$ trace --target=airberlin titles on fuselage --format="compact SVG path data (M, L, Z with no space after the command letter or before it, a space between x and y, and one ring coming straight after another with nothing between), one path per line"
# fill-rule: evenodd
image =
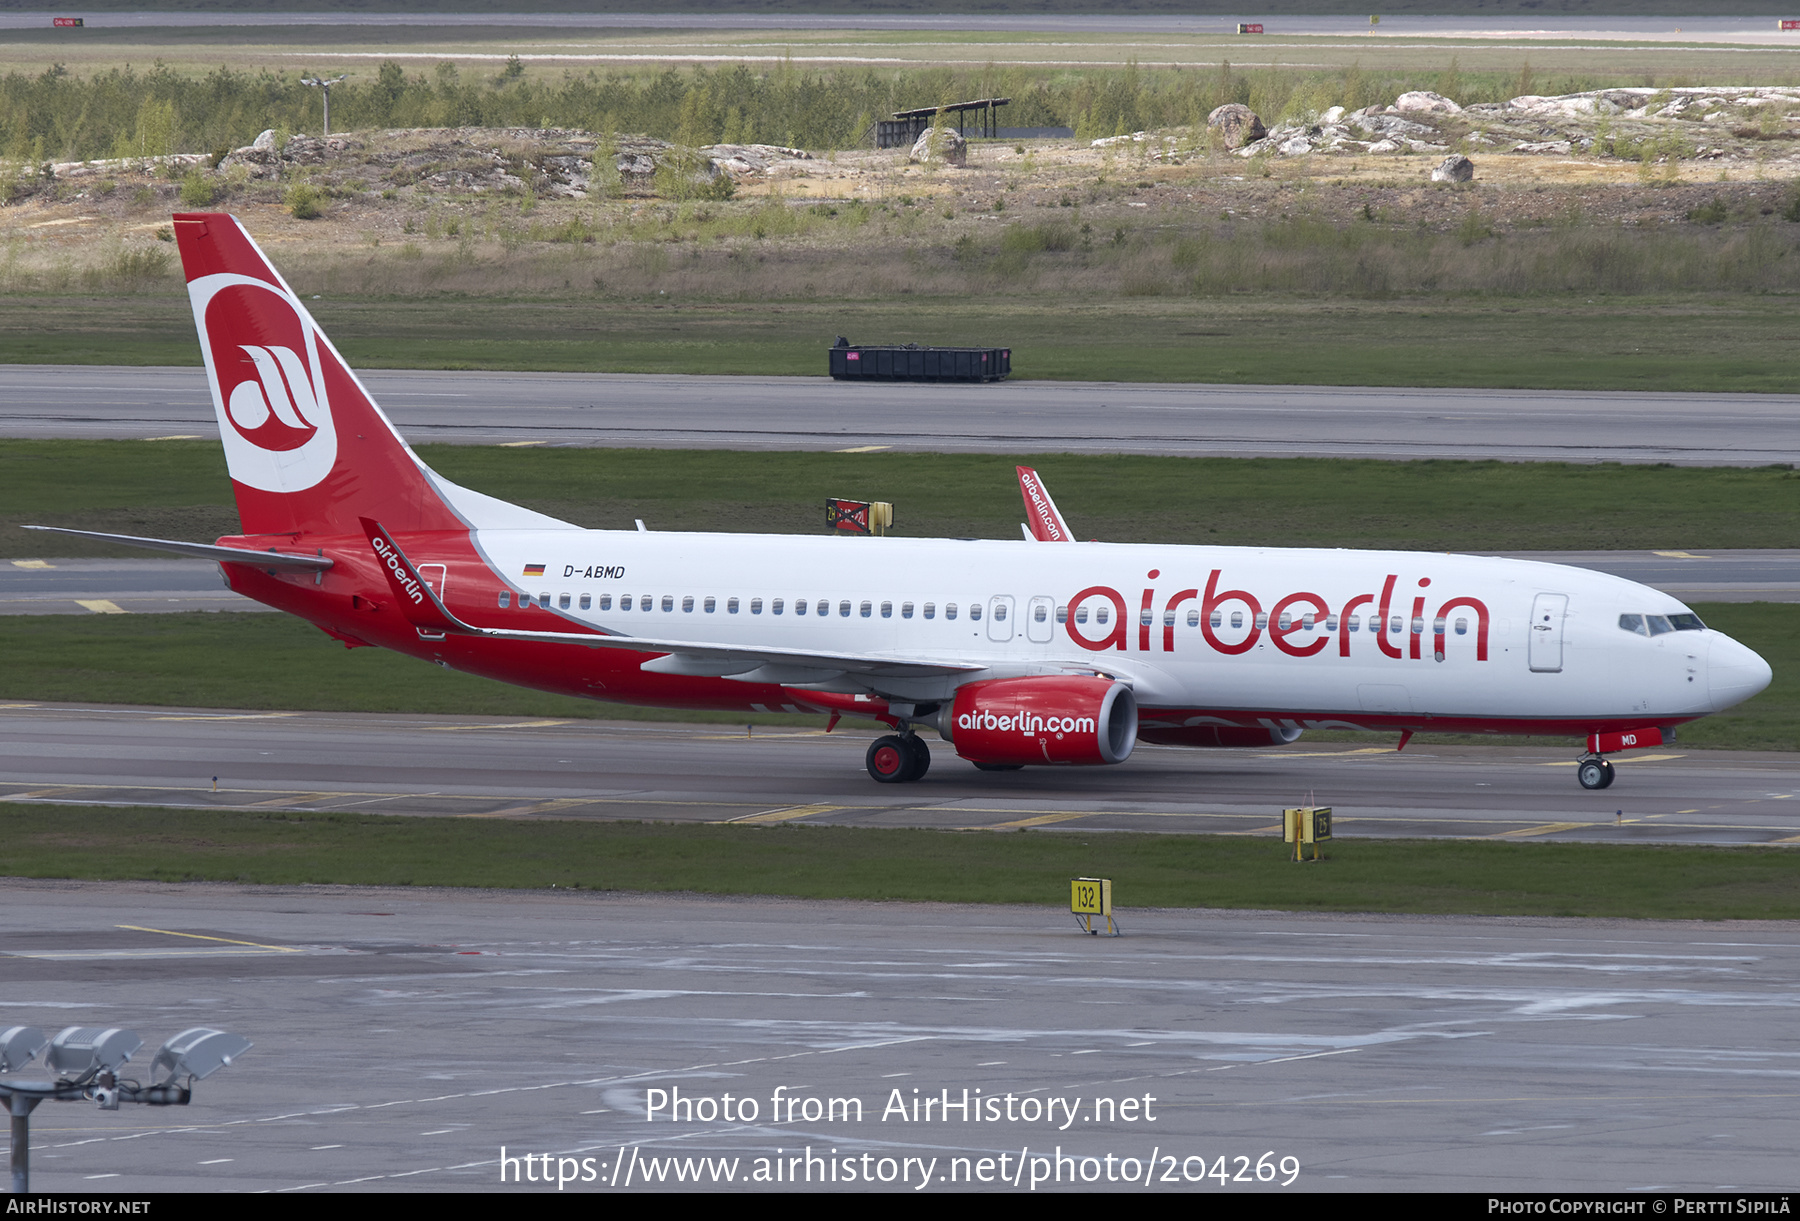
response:
M1369 630L1380 652L1391 659L1422 659L1421 640L1430 622L1435 660L1445 660L1448 619L1452 612L1462 609L1475 617L1475 660L1487 661L1490 613L1484 602L1471 596L1454 596L1438 604L1429 618L1425 608L1436 599L1421 591L1411 597L1410 615L1395 605L1398 574L1386 574L1379 593L1370 592L1351 597L1334 613L1325 597L1305 590L1280 597L1267 610L1253 592L1220 587L1223 569L1212 569L1204 587L1177 589L1160 602L1155 586L1142 589L1136 621L1137 651L1152 652L1153 629L1160 619L1163 652L1175 652L1178 612L1186 603L1207 645L1220 654L1239 655L1254 649L1265 632L1275 648L1291 656L1308 657L1323 653L1337 636L1339 656L1350 657L1352 636L1360 632L1360 610L1369 607ZM1073 597L1065 627L1071 640L1089 651L1130 650L1132 622L1124 595L1110 586L1088 586ZM1098 625L1113 621L1105 635L1096 638L1085 635L1081 626L1086 617L1078 608L1096 597L1109 603L1113 614L1095 617ZM1228 611L1233 614L1233 627L1246 629L1241 639L1227 640L1219 635ZM1423 592L1431 586L1431 577L1420 577L1416 588ZM1146 574L1152 582L1162 575L1155 568ZM1405 636L1404 646L1389 638Z

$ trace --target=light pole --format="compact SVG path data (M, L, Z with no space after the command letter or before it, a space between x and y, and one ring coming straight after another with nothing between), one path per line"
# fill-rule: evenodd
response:
M329 105L330 87L345 80L348 74L344 74L328 80L321 78L303 78L301 84L321 88L323 95L323 137L328 139L330 130L329 123Z

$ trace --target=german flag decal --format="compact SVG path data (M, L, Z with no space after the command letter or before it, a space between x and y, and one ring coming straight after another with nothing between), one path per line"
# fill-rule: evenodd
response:
M523 575L527 577L540 577L544 575L546 567L544 563L526 565L523 571Z

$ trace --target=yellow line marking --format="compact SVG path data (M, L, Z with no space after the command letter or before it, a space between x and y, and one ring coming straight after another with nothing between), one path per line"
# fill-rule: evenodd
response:
M540 728L578 723L571 720L535 720L530 721L489 725L461 725L430 727L435 731L453 732L498 729Z
M54 566L42 560L14 560L10 562L16 567L24 569L52 569Z
M34 708L39 705L31 703L5 703L0 705L0 709L19 709Z
M134 931L144 931L166 935L219 942L281 952L302 952L296 947L286 947L207 935L192 934L143 926L134 926L121 924L114 927Z
M1285 830L1284 824L1273 824L1263 827L1247 829L1240 833L1244 834L1267 833L1281 832Z
M847 808L839 805L815 804L783 808L730 819L723 821L733 824L767 824L784 822Z
M1494 834L1483 838L1494 838L1523 837L1555 833L1563 831L1582 828L1591 825L1604 825L1598 824L1566 823L1552 823L1518 829Z
M1638 756L1609 756L1618 762L1625 763L1644 763L1673 760L1686 757L1682 754L1653 754ZM1542 766L1577 766L1580 761L1557 761L1538 764Z
M833 452L844 454L849 454L875 452L886 450L893 447L886 445L869 445L865 446L855 447L839 450Z
M77 604L93 613L102 614L124 614L129 613L112 601L104 599L85 600L76 599Z
M1659 557L1689 559L1709 559L1714 557L1693 554L1689 552L1680 550L1661 550L1652 552Z
M163 441L193 439L207 439L197 434L176 434L165 436L146 438L150 441Z
M587 803L589 798L564 798L526 804L489 812L475 812L452 816L460 818L504 818L519 817L553 811Z
M1367 748L1357 748L1345 751L1313 752L1292 752L1266 753L1258 757L1264 757L1274 759L1310 758L1329 758L1376 754L1385 754L1396 753L1391 747L1369 747Z
M515 448L537 446L545 443L540 440L528 440L526 441L518 441L507 443L501 443L501 447Z
M1675 812L1677 815L1696 814L1700 812L1698 809L1690 809L1688 810L1683 810Z
M214 714L157 716L149 719L157 721L231 721L286 718L300 715L295 712L276 712L260 714Z
M1007 830L1052 824L1090 816L1090 812L1051 814L989 825L974 829L999 830Z

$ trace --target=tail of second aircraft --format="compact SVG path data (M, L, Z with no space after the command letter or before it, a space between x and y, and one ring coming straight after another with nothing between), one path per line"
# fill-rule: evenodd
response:
M458 491L431 473L413 454L295 294L234 217L226 214L177 214L173 219L218 423L246 535L361 534L360 517L376 518L395 531L467 528L472 523L446 498Z

